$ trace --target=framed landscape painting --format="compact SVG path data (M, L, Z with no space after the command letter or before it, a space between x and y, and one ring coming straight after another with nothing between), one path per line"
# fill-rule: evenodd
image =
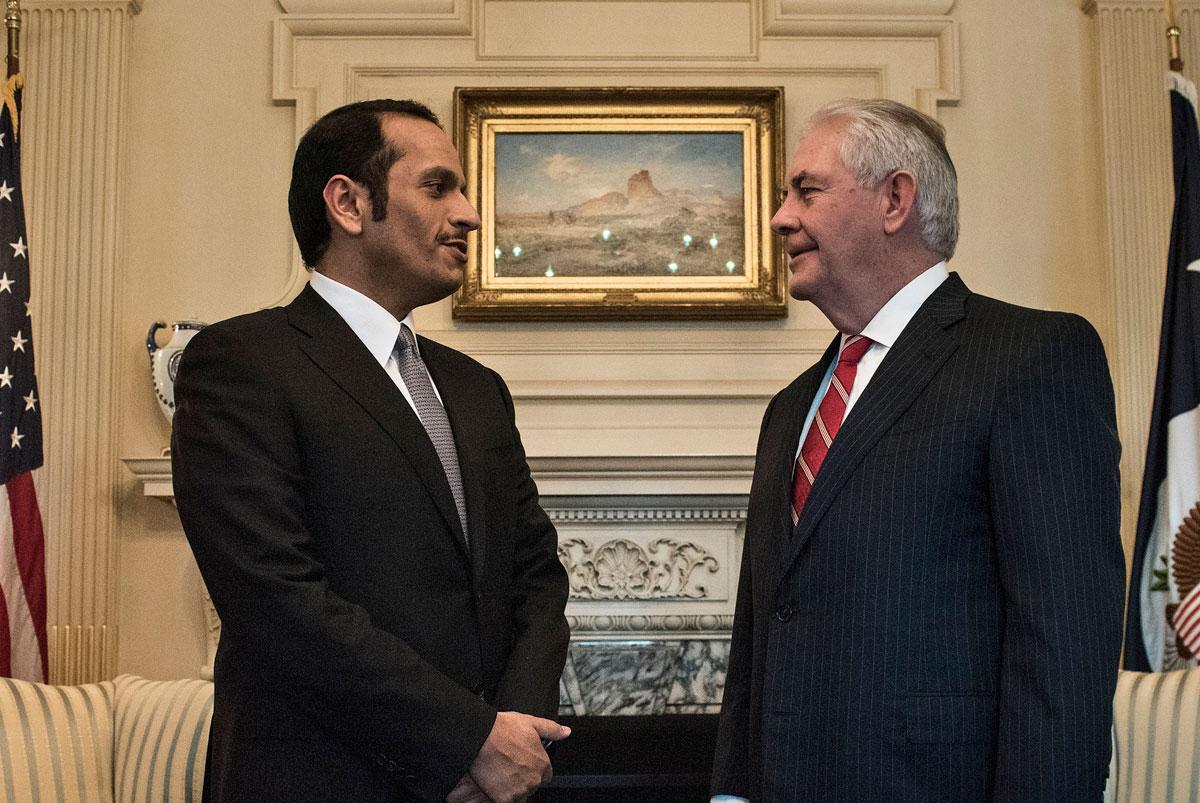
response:
M769 223L778 189L782 157L782 88L555 88L537 89L457 88L455 94L455 138L465 164L469 197L481 214L483 226L470 253L463 287L454 297L453 315L463 319L676 318L765 318L786 316L786 276Z

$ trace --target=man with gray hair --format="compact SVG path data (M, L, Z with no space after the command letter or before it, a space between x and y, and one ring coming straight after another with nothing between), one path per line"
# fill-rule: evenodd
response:
M771 223L790 255L790 294L815 304L839 331L821 359L776 396L766 410L759 438L712 789L714 800L788 801L1099 800L1105 784L1124 592L1124 564L1119 532L1119 454L1112 388L1102 344L1094 329L1077 315L1026 309L974 294L946 266L958 239L956 176L939 123L914 109L886 100L848 100L825 106L813 116L789 166L787 196Z

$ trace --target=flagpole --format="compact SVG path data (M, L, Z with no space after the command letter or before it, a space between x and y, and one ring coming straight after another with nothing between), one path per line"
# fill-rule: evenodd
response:
M10 77L19 73L19 50L21 22L19 0L6 0L5 22L7 30L7 76Z
M1181 55L1181 49L1180 45L1181 31L1177 24L1176 0L1166 0L1166 11L1168 27L1166 32L1169 46L1169 69L1176 72L1182 72L1184 64ZM18 0L9 0L10 6Z

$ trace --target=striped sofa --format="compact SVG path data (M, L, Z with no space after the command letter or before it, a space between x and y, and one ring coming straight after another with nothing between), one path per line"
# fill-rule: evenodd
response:
M123 674L113 681L77 686L52 686L0 678L0 801L20 803L107 801L161 803L200 801L212 701L212 682L197 680L151 681ZM1200 668L1159 674L1121 672L1114 700L1113 753L1105 799L1111 803L1179 803L1200 801Z
M1113 753L1105 799L1111 803L1192 803L1200 798L1200 668L1162 673L1121 672L1114 701Z
M27 803L114 801L124 802L200 801L212 703L212 682L197 680L151 681L123 674L112 681L74 686L54 686L0 678L0 801Z

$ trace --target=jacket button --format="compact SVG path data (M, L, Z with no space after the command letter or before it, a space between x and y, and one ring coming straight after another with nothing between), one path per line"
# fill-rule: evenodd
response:
M778 608L775 614L778 621L783 622L787 622L792 618L794 611L790 605L786 604Z

